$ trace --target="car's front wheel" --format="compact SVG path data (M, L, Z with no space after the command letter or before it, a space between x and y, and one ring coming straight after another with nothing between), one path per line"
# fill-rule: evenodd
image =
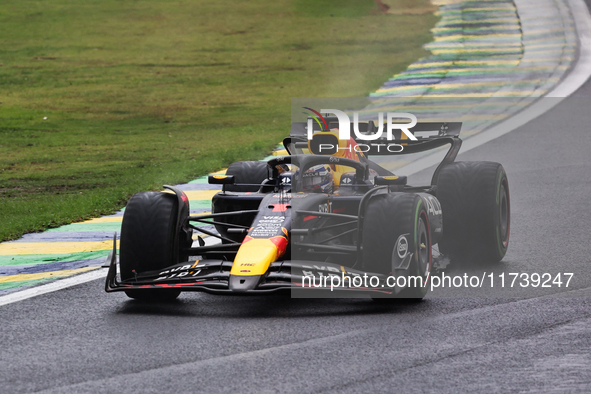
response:
M365 270L390 276L389 284L396 288L395 298L403 298L421 300L427 293L427 283L431 270L432 263L431 240L426 202L419 195L408 193L387 193L373 196L369 202L364 215L362 239L362 253ZM381 299L385 297L376 293L375 298Z
M125 209L122 225L120 243L120 272L122 280L130 280L140 273L166 268L179 262L180 244L175 242L175 235L177 230L178 212L178 199L174 194L158 192L144 192L133 195ZM173 289L146 289L144 290L128 290L124 292L131 298L145 300L167 300L176 299L181 292Z

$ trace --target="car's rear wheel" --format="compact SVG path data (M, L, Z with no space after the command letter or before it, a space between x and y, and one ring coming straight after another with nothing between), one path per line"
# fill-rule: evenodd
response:
M248 184L247 186L241 185L225 185L223 190L237 192L257 192L261 184L268 178L267 163L259 161L239 161L231 164L226 171L226 175L233 175L236 184ZM219 222L248 226L251 224L254 216L243 215L235 217L222 217L215 219ZM235 242L241 242L244 238L243 234L228 233L228 226L216 225L216 229L220 235ZM215 204L212 209L213 213L220 213L244 209L244 206L229 206L225 205L221 208ZM222 241L224 244L228 241Z
M441 204L443 213L443 236L439 244L439 250L453 260L472 264L499 262L505 255L508 247L510 230L510 202L508 180L504 169L501 164L492 162L457 162L443 167L439 175L437 183L437 197Z
M389 275L393 278L403 277L396 282L399 292L393 296L376 295L373 299L381 299L402 298L420 300L427 294L427 281L429 277L432 263L431 242L427 207L422 198L416 194L404 193L388 193L373 196L366 209L363 220L362 251L364 266L366 271ZM408 267L402 268L408 262Z
M176 196L170 193L152 192L136 193L127 204L123 218L120 243L120 270L122 281L133 279L136 275L144 272L162 269L178 263L180 244L175 242L175 235L177 230L178 212L178 200ZM141 300L169 300L176 299L181 291L170 289L146 289L144 290L129 290L125 291L129 297Z
M261 183L268 178L267 162L257 161L239 161L231 164L226 171L226 175L233 175L236 184L249 184L247 185L225 185L225 191L244 192L255 192L259 190Z

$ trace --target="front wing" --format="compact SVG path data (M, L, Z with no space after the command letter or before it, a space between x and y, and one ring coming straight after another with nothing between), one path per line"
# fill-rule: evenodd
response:
M184 291L198 291L222 295L257 295L294 290L298 291L333 292L350 292L372 294L381 294L385 296L397 294L401 289L394 287L387 287L386 276L378 273L370 273L334 264L314 261L288 260L271 263L267 273L253 289L240 291L231 290L229 286L231 270L233 263L229 261L209 259L185 262L164 269L138 274L135 278L122 281L118 279L116 245L109 256L109 268L104 289L108 292L149 289L174 289ZM343 279L344 286L335 286L337 277ZM376 277L370 287L366 278Z

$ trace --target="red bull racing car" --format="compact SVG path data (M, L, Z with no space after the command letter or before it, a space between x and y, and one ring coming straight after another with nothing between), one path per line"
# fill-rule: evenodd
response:
M306 137L305 124L293 123L291 135L283 141L288 154L265 162L240 162L231 164L225 175L209 175L209 183L222 185L222 190L212 198L212 214L190 215L188 198L181 190L168 186L169 192L147 192L134 194L126 208L121 229L119 262L113 250L105 287L107 292L124 291L129 297L148 300L175 299L181 291L201 291L214 294L246 295L293 291L315 294L367 294L374 298L401 298L422 299L427 293L429 277L435 270L451 261L496 262L502 259L508 247L510 224L510 203L507 176L501 164L490 162L454 162L462 143L459 137L461 123L420 123L410 130L418 139L412 142L400 134L394 142L404 148L388 155L402 155L422 152L449 146L444 158L434 172L430 184L422 186L408 186L406 176L396 176L369 158L381 154L378 143L368 149L358 149L356 140L341 141L334 131L317 131L310 140ZM198 233L218 238L220 243L206 245ZM216 232L199 227L197 223L208 223L215 226ZM365 122L365 132L370 133L376 127L372 122ZM330 145L332 150L319 152Z

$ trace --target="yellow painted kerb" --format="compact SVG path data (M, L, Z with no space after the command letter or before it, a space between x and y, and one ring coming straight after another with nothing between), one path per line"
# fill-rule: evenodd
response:
M17 242L0 243L0 255L20 255L43 254L62 254L111 250L113 246L113 240L105 240L107 241L85 242L41 242L37 243Z
M47 272L30 274L23 274L0 277L0 283L5 283L27 281L46 279L66 277L77 274L101 268L99 267L85 267L83 268L68 270L63 270Z

